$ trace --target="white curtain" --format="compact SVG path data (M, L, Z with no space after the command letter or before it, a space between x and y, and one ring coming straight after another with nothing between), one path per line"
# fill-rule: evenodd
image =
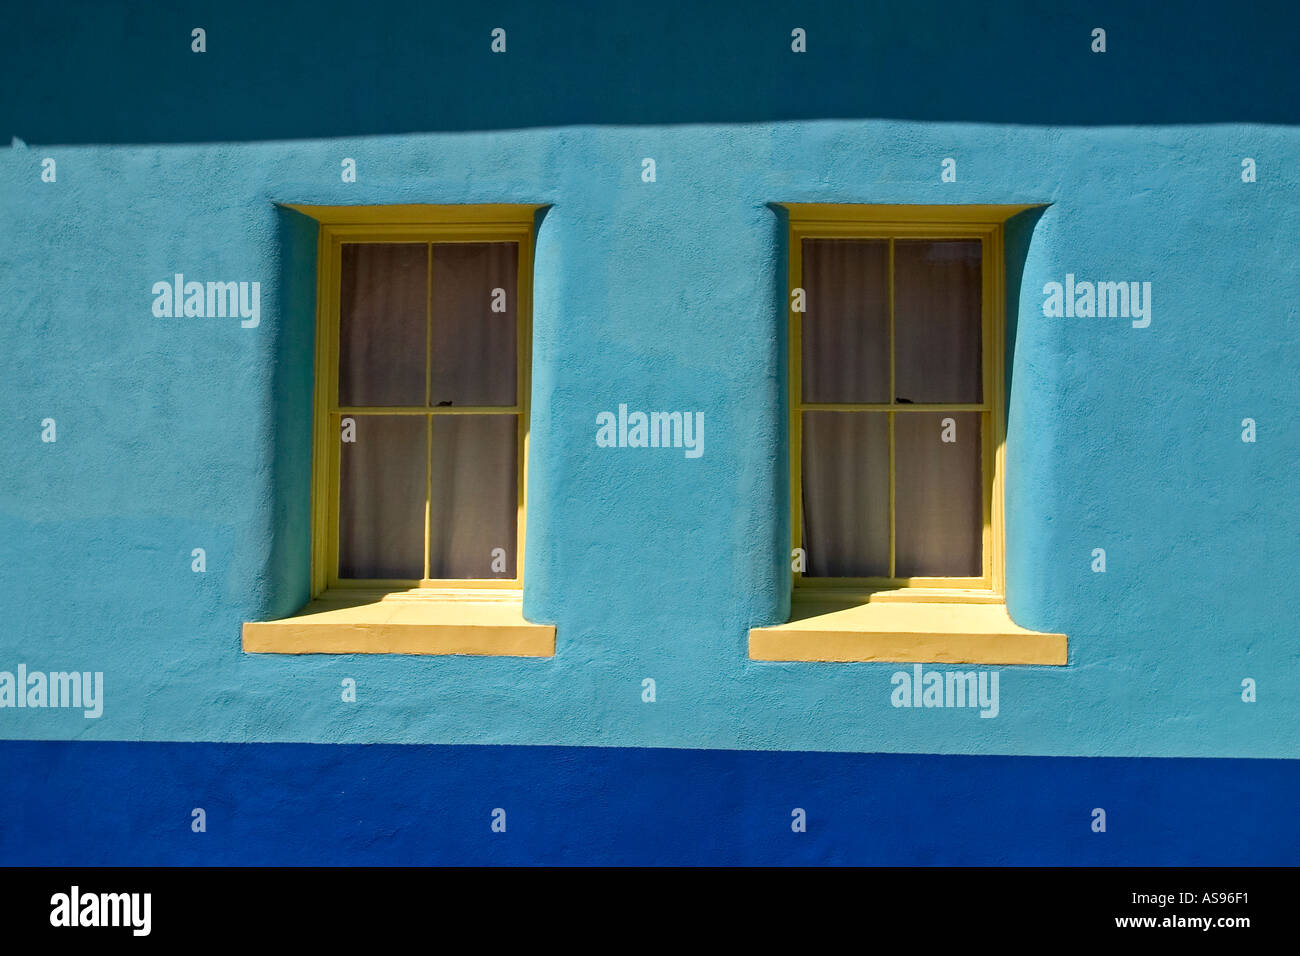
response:
M425 402L425 372L428 253L427 244L370 244L352 243L343 245L340 297L339 401L342 406L423 406Z
M514 578L516 563L518 459L517 452L517 418L513 415L444 415L433 418L432 489L429 566L431 578ZM492 569L495 548L504 552L502 571Z
M981 401L981 257L979 240L900 240L895 240L895 392L914 403L977 403Z
M803 544L807 557L807 575L818 577L872 577L889 575L889 489L888 422L886 414L842 412L806 412L802 414L803 474Z
M982 572L982 512L981 413L911 411L803 412L802 417L802 541L811 577L879 577L889 576L889 417L894 417L894 576L979 576ZM981 403L981 247L978 240L896 240L894 244L894 394L899 405ZM801 323L803 403L889 403L890 331L889 240L806 239L802 245L803 279L808 305Z
M431 412L400 415L354 414L356 442L342 442L339 499L339 577L354 579L422 579L427 561L429 577L437 579L512 578L517 566L518 414L436 414ZM358 407L411 406L431 409L491 405L511 407L516 401L517 246L513 243L354 244L343 245L340 299L340 404ZM429 550L425 552L427 506Z
M889 357L888 346L889 312L888 277L888 240L833 240L807 239L803 241L802 270L807 305L801 326L802 354L802 400L807 403L889 403Z
M350 578L420 579L423 573L424 527L426 488L426 415L355 415L355 442L342 442L340 456L339 533L339 577Z
M982 489L980 413L912 412L895 414L895 476L896 576L978 576L982 574ZM952 419L952 426L944 426L944 419ZM945 433L955 441L944 441Z
M431 405L514 405L516 398L516 290L517 246L513 243L434 243L433 250ZM494 302L505 311L492 311Z

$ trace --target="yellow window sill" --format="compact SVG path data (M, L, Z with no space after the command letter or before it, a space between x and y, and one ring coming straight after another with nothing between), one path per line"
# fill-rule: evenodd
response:
M520 592L427 591L418 589L405 592L327 591L290 618L266 622L243 623L243 651L252 653L321 654L369 653L549 657L555 654L555 626L531 623L522 617Z
M750 660L838 662L958 663L998 665L1065 665L1067 661L1067 635L1031 631L1013 623L1002 600L990 600L988 594L973 594L945 602L942 591L921 591L909 598L905 591L873 596L868 601L820 596L794 600L789 623L749 630Z

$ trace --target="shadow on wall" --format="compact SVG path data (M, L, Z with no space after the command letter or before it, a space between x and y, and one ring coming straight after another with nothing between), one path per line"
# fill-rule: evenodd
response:
M272 416L267 437L271 463L270 501L266 505L272 524L258 602L259 620L281 618L296 612L308 602L310 586L312 427L316 318L316 270L318 222L296 211L276 205L279 252L278 296L281 304L272 349L269 405Z
M688 0L635 4L556 4L503 0L486 9L474 4L231 0L218 5L184 0L154 10L119 2L20 5L7 12L0 42L8 89L0 105L0 136L41 144L218 142L596 124L745 123L824 118L868 118L1060 125L1108 125L1227 122L1298 123L1300 98L1294 95L1292 39L1300 22L1300 5L1270 0L1243 9L1199 0L1174 6L1122 4L1063 5L1017 0L992 5L950 0L924 2L736 0L704 5ZM805 31L806 52L793 52L795 29ZM1105 30L1105 52L1093 52L1095 29ZM203 52L195 52L194 30L202 29Z
M1050 206L1038 205L1010 218L1004 225L1005 299L1005 382L1003 415L1007 416L1007 432L1010 433L1010 407L1012 392L1012 382L1023 276L1033 233L1040 219Z

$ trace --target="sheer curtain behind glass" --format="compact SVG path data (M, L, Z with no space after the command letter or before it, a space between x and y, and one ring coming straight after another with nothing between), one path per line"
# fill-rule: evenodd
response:
M339 354L339 420L352 418L355 440L341 443L338 502L338 577L348 579L428 580L514 578L516 569L519 412L517 404L517 245L511 242L455 243L345 243L341 252Z
M808 303L800 324L802 402L841 407L801 413L802 457L802 545L806 553L808 578L975 576L982 574L982 413L929 412L925 405L981 403L981 246L978 240L922 239L805 239L802 243L802 276Z
M433 416L431 525L429 543L429 576L436 579L513 578L516 570L518 467L518 414L456 415ZM436 406L513 406L517 399L516 364L517 321L515 287L518 247L512 243L434 244L433 249L433 327L432 403ZM501 570L493 571L494 556Z

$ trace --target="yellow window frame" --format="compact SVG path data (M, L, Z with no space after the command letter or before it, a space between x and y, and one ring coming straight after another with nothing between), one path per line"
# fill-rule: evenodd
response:
M318 221L317 302L311 501L310 603L294 616L280 621L244 623L245 651L296 653L426 653L549 656L554 654L554 627L525 621L521 608L525 556L526 502L531 376L533 251L537 205L488 205L288 206ZM422 242L431 250L435 243L514 242L518 247L516 285L516 400L512 406L431 407L428 390L429 366L426 359L426 401L424 407L340 406L338 396L341 256L344 243ZM429 508L435 491L426 468L425 576L420 579L349 579L338 577L338 532L341 419L371 414L425 415L427 436L440 415L511 414L517 417L517 505L515 574L513 578L433 579L428 577ZM426 349L431 346L431 275L426 314Z
M1012 621L1005 607L1004 475L1005 471L1005 221L1033 205L878 205L782 203L788 228L787 283L790 513L792 548L802 548L802 414L807 411L883 414L889 417L890 577L841 578L811 577L792 569L792 610L790 622L750 630L749 657L760 660L865 661L1066 664L1066 636L1023 629ZM793 289L803 288L802 245L803 239L883 239L889 241L890 309L889 334L890 402L876 404L804 403L802 389L802 313L794 311ZM894 241L898 239L978 239L982 245L981 346L982 402L967 404L899 404L894 386ZM981 415L983 503L982 575L966 577L895 577L895 484L894 424L896 414L973 412Z
M884 589L938 588L951 589L958 600L964 591L1001 594L1003 583L1003 521L1001 500L1004 416L993 411L1003 409L1003 369L1004 323L993 319L1004 314L1004 251L1001 219L982 219L969 207L799 206L789 208L789 412L791 499L791 524L794 548L802 548L802 413L816 411L887 415L889 424L889 460L890 576L853 578L816 578L794 571L794 589L830 589L867 592ZM803 288L802 247L803 239L877 239L889 242L889 403L805 403L802 399L802 315L791 306L793 289ZM901 577L895 575L895 476L894 425L897 414L971 412L981 414L981 442L983 522L982 573L979 577ZM894 242L898 239L975 239L981 243L981 370L983 402L967 404L899 404L895 399Z
M316 393L316 452L313 487L314 595L333 588L478 588L517 589L522 587L525 525L531 328L532 210L527 206L527 222L520 219L523 213L502 211L500 220L453 221L450 214L432 223L391 222L343 223L322 222L319 239L317 368ZM512 242L518 245L516 288L516 402L510 406L433 407L429 403L429 366L426 360L426 402L423 407L340 406L338 397L341 255L345 243L424 243L428 252L428 270L432 272L432 248L436 243L477 242ZM426 461L425 574L419 579L348 579L338 577L339 533L340 444L337 438L344 418L378 414L424 416L427 436L436 417L447 415L514 415L517 420L517 503L516 572L514 578L432 579L428 577L429 512L435 491ZM432 333L432 275L428 279L426 311L426 351L430 348Z

